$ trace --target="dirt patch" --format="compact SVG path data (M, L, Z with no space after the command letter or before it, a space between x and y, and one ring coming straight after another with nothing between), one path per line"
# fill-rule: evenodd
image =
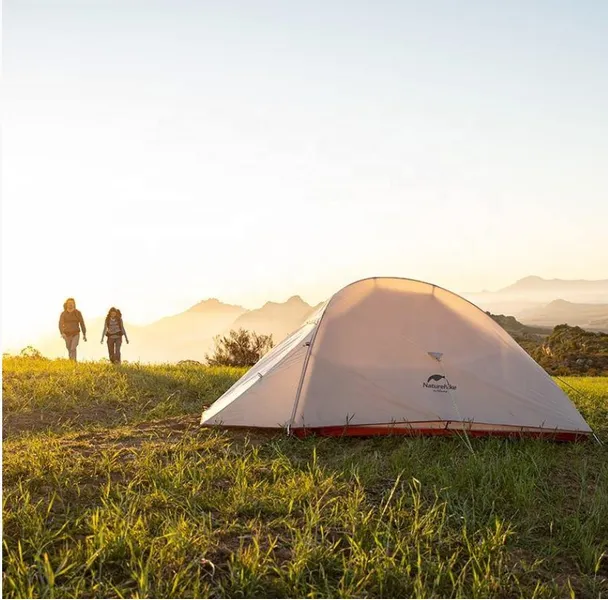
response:
M4 439L18 435L25 432L38 432L48 430L59 430L71 428L77 425L85 425L95 423L106 423L118 419L117 411L102 407L89 407L85 409L63 409L59 415L51 410L37 410L25 413L11 414L4 417L2 435Z
M116 451L138 448L143 444L157 442L162 444L179 442L188 433L197 433L200 429L198 425L200 415L196 414L142 423L132 426L124 426L112 429L88 431L64 438L63 444L86 455L109 449Z
M200 413L196 414L143 422L134 426L133 429L137 431L149 432L161 434L167 432L185 432L196 429L200 431Z
M131 426L126 426L110 429L89 431L67 436L62 441L65 447L85 455L92 455L106 450L119 451L123 450L128 451L121 454L121 460L127 460L133 455L127 450L139 448L144 444L176 444L183 440L185 436L207 440L209 435L219 433L227 443L234 443L236 447L246 445L255 446L263 444L276 437L278 432L255 432L247 430L229 431L200 427L200 413L189 415L144 422Z

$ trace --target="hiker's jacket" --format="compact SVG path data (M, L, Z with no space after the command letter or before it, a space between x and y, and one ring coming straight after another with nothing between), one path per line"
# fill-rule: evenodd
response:
M72 312L65 310L61 313L59 321L59 330L61 335L73 336L77 334L82 330L82 334L86 336L86 327L81 312L75 308Z

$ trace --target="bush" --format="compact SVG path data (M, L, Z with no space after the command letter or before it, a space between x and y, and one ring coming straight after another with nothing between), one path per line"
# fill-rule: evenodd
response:
M555 327L552 333L536 348L530 352L531 356L552 375L597 375L608 374L608 334L597 332L586 331L579 327L573 327L563 324Z
M37 359L46 359L40 351L30 345L22 349L19 356L30 358Z
M263 355L267 353L274 345L271 335L264 335L242 329L237 330L231 330L227 336L217 336L214 338L215 346L214 354L205 356L208 365L213 366L246 367L250 367L257 363Z

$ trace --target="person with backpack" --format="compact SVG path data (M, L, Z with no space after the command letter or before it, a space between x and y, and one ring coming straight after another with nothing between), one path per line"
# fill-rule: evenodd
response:
M86 327L81 312L77 310L74 298L68 298L63 305L64 309L59 318L59 329L61 337L64 339L70 360L77 361L77 347L79 343L81 329L83 334L83 340L87 342L86 331Z
M122 337L124 336L127 344L129 344L129 340L123 324L121 311L115 307L111 307L106 317L102 334L101 342L103 345L104 336L107 336L107 343L110 361L114 364L120 364L121 360L120 350L122 342Z

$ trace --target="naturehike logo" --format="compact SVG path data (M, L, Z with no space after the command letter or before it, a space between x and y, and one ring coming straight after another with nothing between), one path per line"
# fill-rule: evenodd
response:
M436 392L446 393L451 390L456 390L457 386L450 384L445 376L440 374L432 374L422 385L424 388L431 389ZM442 379L446 383L439 383Z

